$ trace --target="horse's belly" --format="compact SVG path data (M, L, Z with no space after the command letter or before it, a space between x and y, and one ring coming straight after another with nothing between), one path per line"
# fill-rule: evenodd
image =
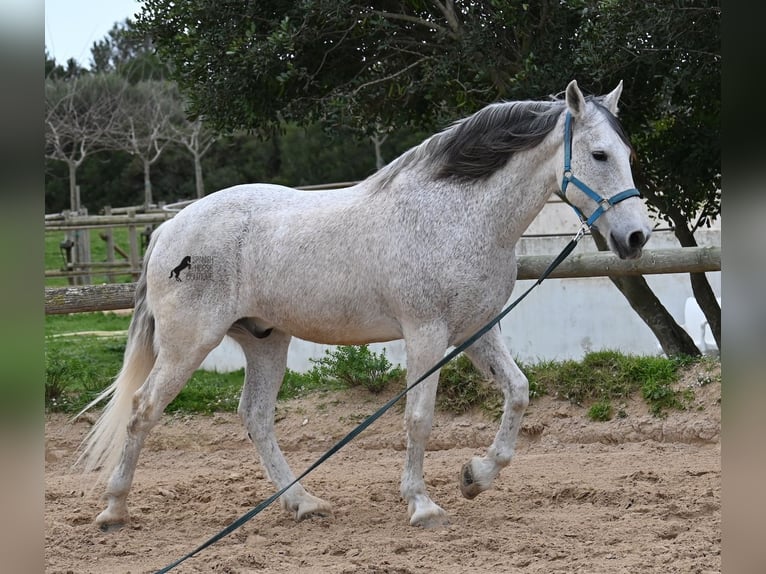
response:
M371 328L360 329L349 326L347 328L319 329L315 327L287 329L292 335L301 339L322 344L335 345L360 345L379 342L385 342L402 338L401 333L394 329L384 327L369 329Z
M273 300L265 304L263 300L247 314L256 318L262 329L275 328L299 338L317 343L339 345L355 345L394 340L402 337L399 322L376 303L371 301L363 307L358 304L340 304L324 299L302 300L292 302Z

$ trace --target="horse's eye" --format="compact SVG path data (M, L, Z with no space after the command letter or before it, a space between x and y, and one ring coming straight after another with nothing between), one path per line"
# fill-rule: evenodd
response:
M607 156L606 152L599 150L597 151L592 152L592 156L595 160L600 161L606 161L608 156Z

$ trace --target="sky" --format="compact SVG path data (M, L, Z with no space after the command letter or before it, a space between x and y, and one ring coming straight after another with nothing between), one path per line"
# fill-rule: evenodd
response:
M115 23L124 21L128 17L133 18L135 13L139 11L141 5L138 0L45 0L45 45L49 54L53 56L58 64L64 65L69 58L74 58L84 67L90 67L90 53L93 43L104 38Z

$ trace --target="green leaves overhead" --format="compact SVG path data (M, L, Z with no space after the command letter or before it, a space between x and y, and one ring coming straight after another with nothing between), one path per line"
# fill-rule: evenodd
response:
M224 131L242 128L265 131L285 120L307 124L318 120L328 125L350 126L369 133L379 126L435 128L494 100L546 93L560 89L565 78L551 77L531 90L527 79L533 70L545 68L545 59L568 44L569 25L577 15L577 3L562 5L542 1L535 9L523 2L455 2L395 1L368 3L345 0L330 2L284 1L230 2L147 0L137 22L138 28L152 36L162 58L171 62L183 90L191 94L193 111L204 115Z

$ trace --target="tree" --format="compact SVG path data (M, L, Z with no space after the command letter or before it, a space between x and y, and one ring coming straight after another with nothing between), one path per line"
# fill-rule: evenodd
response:
M216 140L215 134L206 126L201 117L191 120L187 116L177 92L174 101L176 105L175 117L170 126L170 137L172 141L181 145L192 155L193 162L196 198L202 198L205 194L202 160Z
M119 123L114 124L110 133L113 143L113 149L121 149L131 154L141 162L144 176L144 208L148 209L153 203L151 176L151 167L159 158L171 140L171 119L176 110L175 101L177 97L174 86L166 81L147 80L128 87L119 110Z
M578 32L579 42L576 53L578 69L589 74L595 85L612 85L622 78L625 82L621 119L631 134L641 162L637 180L650 206L671 224L679 243L685 247L697 246L694 231L708 225L721 214L720 95L721 91L720 6L716 0L689 0L671 3L658 0L621 0L609 2L592 2ZM705 315L720 350L721 346L721 310L706 275L694 272L690 277L693 293Z
M91 71L96 74L107 73L115 73L125 78L133 84L143 80L159 80L166 79L169 75L167 66L159 60L152 43L151 37L136 32L133 21L129 18L120 23L115 23L106 37L93 43L91 50Z
M48 79L45 83L45 154L47 158L63 162L68 166L69 176L70 210L80 211L80 200L76 175L78 169L89 155L109 148L111 144L108 136L114 131L118 116L117 112L125 88L124 81L114 76L86 76L61 79Z
M555 0L457 3L453 0L403 0L372 3L349 0L314 2L275 0L214 2L210 0L145 0L135 28L152 37L160 57L169 62L182 91L190 97L192 116L203 115L217 130L256 129L264 133L288 120L303 125L319 121L327 125L351 127L370 135L378 126L434 128L453 120L490 101L561 89L568 78L559 77L557 68L546 74L536 73L570 46L570 36L578 17L578 2L561 3Z
M50 55L46 47L44 52L45 56L45 61L44 70L46 79L57 80L68 78L77 78L88 74L88 70L84 68L73 58L69 58L64 66L56 62L55 58Z

